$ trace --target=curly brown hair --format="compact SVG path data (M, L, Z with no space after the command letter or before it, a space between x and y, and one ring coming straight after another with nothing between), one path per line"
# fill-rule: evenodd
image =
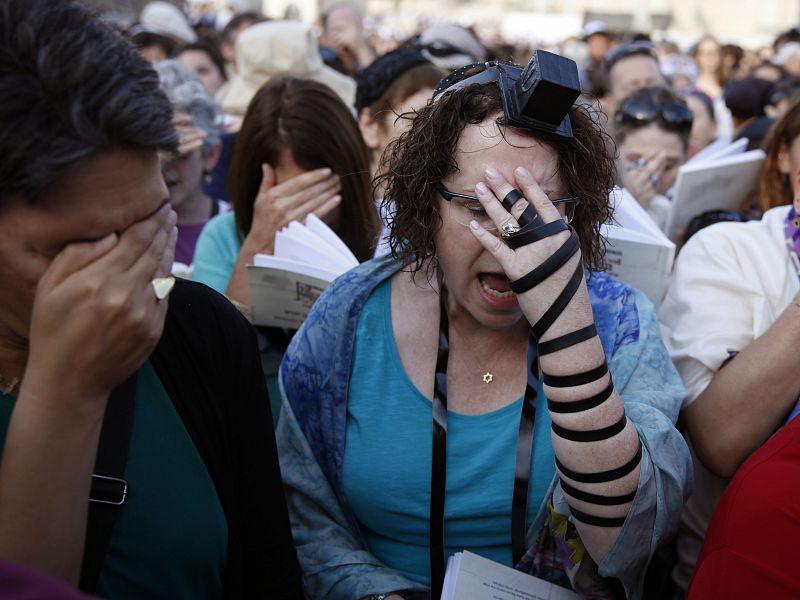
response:
M426 261L436 255L435 234L443 223L435 197L436 185L459 168L455 158L457 146L462 132L467 125L480 123L491 115L502 111L502 95L497 85L471 85L448 94L419 110L410 128L388 146L383 156L381 168L374 182L375 189L385 188L382 211L390 217L389 243L394 259L408 263L412 273L421 272ZM558 156L558 173L569 194L580 200L572 225L580 237L583 259L590 271L602 270L604 263L604 242L600 235L600 225L610 219L609 193L613 186L615 172L610 139L586 106L575 104L569 112L574 137L568 138L552 134L522 130L524 134L551 148ZM502 116L497 119L502 131L504 125Z

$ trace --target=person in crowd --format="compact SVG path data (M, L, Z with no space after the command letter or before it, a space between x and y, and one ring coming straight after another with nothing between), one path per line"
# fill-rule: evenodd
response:
M689 139L689 147L686 157L690 158L707 146L717 138L717 126L715 118L713 101L704 93L696 89L689 89L680 94L693 114L692 126Z
M164 92L172 104L179 138L178 153L162 156L162 171L169 194L170 205L177 215L177 225L178 234L176 243L174 273L190 277L195 247L200 233L208 220L219 213L229 210L228 204L205 195L203 187L204 180L215 166L221 151L219 123L220 115L219 107L194 72L183 66L177 60L171 59L155 65Z
M723 59L721 46L713 36L705 34L697 43L692 54L698 68L697 88L714 100L721 96L725 82L723 78Z
M788 74L783 67L770 61L763 61L754 66L749 75L757 78L776 83L786 77Z
M677 544L677 563L672 576L680 591L687 588L710 518L727 482L739 465L786 421L800 395L800 382L793 348L800 323L800 283L798 191L797 175L800 169L800 145L794 143L800 130L800 109L796 102L772 132L768 157L761 179L761 201L767 209L760 220L743 223L722 223L699 231L686 243L678 257L669 290L658 314L664 328L666 344L688 390L682 416L693 452L695 471L695 489L685 508Z
M171 57L177 47L187 43L194 43L197 39L196 34L189 24L184 14L171 3L163 1L155 1L147 4L141 11L138 24L133 27L128 33L132 42L143 56L153 64Z
M640 597L644 571L654 549L676 527L690 479L688 449L673 425L684 392L663 346L651 304L639 293L596 270L602 260L598 226L609 218L608 196L615 170L600 127L584 106L572 103L578 94L546 108L536 103L532 120L547 112L550 128L505 114L522 69L492 62L456 72L441 82L431 103L420 109L409 130L388 146L378 180L395 210L389 241L394 254L362 265L335 281L318 300L284 356L280 374L284 399L277 433L295 541L309 595L328 599L429 597L438 598L446 557L463 548L595 598ZM578 71L573 62L560 58L565 72Z
M800 519L798 497L800 476L800 420L795 418L775 434L740 467L721 499L711 521L687 595L688 600L704 600L708 598L722 598L740 600L762 597L772 600L793 600L800 597L800 575L797 570L796 542L800 534Z
M4 158L0 176L0 381L0 557L48 573L104 598L302 598L301 580L283 495L266 389L253 332L246 320L221 296L200 285L168 278L177 236L175 213L169 207L158 151L176 151L178 140L172 124L172 109L152 68L121 35L97 21L79 3L38 0L9 0L0 4L0 90L0 146Z
M376 173L380 158L388 143L408 128L415 112L427 103L443 74L441 70L435 66L415 48L401 47L380 57L358 74L355 107L362 135L371 152L371 173Z
M765 108L769 100L773 84L766 80L751 76L731 83L726 92L724 101L731 114L733 121L733 131L734 137L738 137L744 128L753 125L760 125L761 133L759 137L763 137L771 123L765 113ZM751 128L751 137L754 135Z
M357 7L349 2L340 2L330 5L321 17L322 29L320 44L323 50L328 50L332 51L338 64L344 74L354 77L358 71L369 66L376 57L375 52L369 42L369 37L364 27L363 16Z
M177 51L175 58L183 65L196 73L209 93L213 96L227 80L224 58L216 47L207 41L199 41L184 46Z
M338 72L324 64L313 32L307 24L294 21L267 21L250 26L238 36L236 46L237 74L219 92L217 97L225 113L241 118L245 113L249 103L261 86L276 76L285 75L311 79L323 83L337 93L349 108L354 104L356 85L353 79Z
M746 62L746 52L741 46L734 44L723 44L721 47L722 67L722 79L726 82L740 77L742 73L742 69L747 67Z
M792 76L800 76L800 42L796 41L792 41L784 44L779 48L772 60L773 63L783 68L787 75Z
M791 204L795 196L795 187L792 176L800 170L800 96L796 96L770 130L763 147L766 154L766 158L763 164L759 184L759 198L761 209L765 212L772 208Z
M671 208L669 194L677 178L678 168L686 161L693 122L693 114L683 99L667 87L643 87L623 100L615 117L614 137L619 151L619 183L631 193L653 219L662 230L668 225Z
M788 109L800 92L800 77L794 77L788 76L773 85L769 98L765 107L765 113L769 118L777 119L784 115Z
M237 70L236 51L236 44L238 37L244 30L253 25L263 22L265 18L260 12L241 12L234 15L225 25L222 30L221 35L220 51L226 62L226 73L229 78L236 74Z
M602 100L602 108L610 123L613 123L615 113L622 100L639 88L653 86L666 85L666 81L661 72L655 46L651 43L646 41L639 41L619 46L610 52L606 64L606 68L608 75L608 93Z
M670 53L663 56L660 61L661 70L669 86L677 92L682 93L696 88L698 74L698 70L696 64L692 58L682 53Z

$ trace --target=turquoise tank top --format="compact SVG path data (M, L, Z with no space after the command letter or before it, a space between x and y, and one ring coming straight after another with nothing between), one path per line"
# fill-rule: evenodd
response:
M432 403L412 384L400 360L392 330L390 298L391 279L379 284L366 303L359 319L350 378L343 477L348 500L361 526L371 552L387 565L420 584L429 585L429 535L432 414ZM447 469L445 512L445 532L446 556L465 549L511 567L511 510L517 437L523 398L509 405L483 415L465 415L448 410ZM528 525L532 522L544 500L555 473L549 416L543 391L539 383L528 507Z

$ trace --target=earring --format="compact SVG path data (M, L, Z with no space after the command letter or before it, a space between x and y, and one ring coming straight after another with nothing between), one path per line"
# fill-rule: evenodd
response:
M213 177L211 172L206 172L204 175L204 183L208 185L212 183Z
M800 215L793 217L793 224L796 229L800 229Z

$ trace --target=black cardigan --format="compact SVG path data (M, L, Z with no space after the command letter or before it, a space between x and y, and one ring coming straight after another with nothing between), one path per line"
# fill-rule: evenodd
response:
M303 598L300 570L295 552L279 467L268 394L258 352L255 334L249 322L222 296L202 284L179 280L171 294L165 328L161 339L150 360L200 454L214 484L226 517L228 529L227 563L224 583L226 599L268 598L273 599Z

